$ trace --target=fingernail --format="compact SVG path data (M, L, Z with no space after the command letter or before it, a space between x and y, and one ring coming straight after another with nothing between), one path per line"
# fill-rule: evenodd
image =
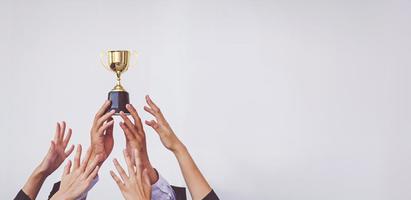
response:
M126 108L130 108L130 104L126 104Z

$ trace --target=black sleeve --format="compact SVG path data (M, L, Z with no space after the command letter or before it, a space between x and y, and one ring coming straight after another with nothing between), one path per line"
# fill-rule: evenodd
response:
M48 198L49 199L51 199L54 194L59 190L60 186L60 181L54 184L52 190L49 195Z
M31 200L30 197L25 194L23 190L20 190L14 199L15 200Z
M172 189L173 189L175 194L176 200L187 200L186 193L186 189L184 187L180 187L174 186L171 185Z
M204 200L219 200L219 199L213 189L208 195L207 193L207 196L202 199Z

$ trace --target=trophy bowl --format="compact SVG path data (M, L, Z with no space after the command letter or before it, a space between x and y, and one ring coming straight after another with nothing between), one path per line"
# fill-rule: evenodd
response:
M128 70L129 64L129 51L123 50L116 50L112 51L108 51L108 65L110 69L111 70L117 74L118 73L122 73Z

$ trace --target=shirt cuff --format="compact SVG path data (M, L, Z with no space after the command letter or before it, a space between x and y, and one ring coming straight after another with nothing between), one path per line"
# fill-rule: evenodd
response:
M158 173L159 180L158 178L157 182L152 185L152 200L158 200L162 199L175 200L175 196L174 191L166 179L165 179Z

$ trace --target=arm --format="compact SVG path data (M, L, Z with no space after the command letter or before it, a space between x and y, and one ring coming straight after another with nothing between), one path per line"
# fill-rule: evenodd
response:
M133 149L136 149L137 156L139 157L142 168L146 169L152 186L152 199L169 199L171 200L176 199L173 189L164 178L160 177L156 170L153 167L150 162L148 154L146 142L146 138L142 123L137 111L130 103L126 107L130 113L133 120L132 122L125 113L121 111L120 115L124 121L119 123L124 133L126 141L126 152L130 155L134 155ZM135 164L134 156L130 156L131 162Z
M65 137L66 126L65 122L60 123L57 123L57 125L54 139L52 141L49 149L45 157L42 161L39 166L36 167L22 189L22 192L26 195L31 199L35 199L39 192L42 185L48 176L56 170L62 163L72 152L74 148L73 144L66 152L65 150L68 144L71 137L72 132L69 128Z
M202 174L189 153L187 149L184 145L183 145L179 147L173 152L179 164L182 173L189 190L192 197L192 199L203 199L207 194L211 192L212 189Z
M113 112L106 112L110 104L110 101L105 101L105 102L96 114L93 123L90 133L91 137L91 158L87 160L92 160L97 157L99 158L98 165L101 166L113 149L114 141L112 133L113 133L113 127L114 121L112 118ZM98 177L97 175L89 186L77 199L78 200L86 199L88 191L90 191L93 186L98 182ZM59 191L60 187L60 182L54 184L53 188L49 195L49 200Z
M178 162L184 178L189 190L193 200L202 199L208 195L212 190L210 186L198 168L195 163L184 144L179 140L164 117L160 110L154 103L149 96L146 96L146 100L148 105L144 107L145 111L146 111L155 117L156 120L145 121L146 124L151 127L159 134L161 141L166 148L173 152Z
M132 163L135 163L133 152L133 149L136 149L139 157L143 166L143 168L147 169L150 179L150 183L153 184L159 179L158 175L151 164L149 158L147 149L145 133L141 121L141 119L138 114L136 109L130 104L126 104L126 108L130 113L132 117L134 122L133 122L127 117L125 113L121 111L120 115L124 121L119 123L124 133L126 141L126 150L129 155L132 155L131 159Z

